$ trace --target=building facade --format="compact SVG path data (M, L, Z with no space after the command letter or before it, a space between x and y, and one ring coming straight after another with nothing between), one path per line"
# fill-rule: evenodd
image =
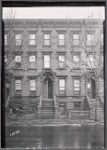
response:
M42 20L24 19L26 20L16 19L11 20L4 20L5 28L4 38L5 48L5 70L8 70L12 74L11 79L11 83L9 84L10 90L10 98L7 98L6 103L10 107L22 107L25 112L28 113L36 114L37 118L73 118L77 117L89 118L94 119L97 115L97 118L102 118L103 114L104 95L103 84L103 20L76 20L57 20L53 19L47 20L46 19Z

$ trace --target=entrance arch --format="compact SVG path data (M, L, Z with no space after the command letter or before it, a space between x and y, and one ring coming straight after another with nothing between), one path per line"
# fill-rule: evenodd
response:
M53 83L51 78L47 77L43 80L43 98L45 98L49 99L53 98Z

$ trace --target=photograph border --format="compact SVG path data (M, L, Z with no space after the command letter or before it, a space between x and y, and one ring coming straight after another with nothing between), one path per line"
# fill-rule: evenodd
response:
M2 45L3 39L3 33L2 35L3 29L2 12L2 7L25 7L34 6L34 3L37 6L71 6L105 6L105 13L104 30L104 61L105 59L104 64L104 148L100 148L102 149L106 149L107 147L107 0L66 0L42 0L44 1L38 0L10 0L1 0L0 3L0 51L1 67L0 65L1 73L1 78L0 82L1 88L0 95L1 93L1 102L0 100L1 107L1 120L0 118L1 124L1 147L2 149L5 137L4 119L4 101L3 103L4 97L4 93L3 86L4 88L3 75L3 43ZM6 149L8 148L3 148ZM16 148L11 148L14 149ZM25 149L27 148L22 148ZM11 149L10 147L9 149ZM81 149L80 147L79 149Z

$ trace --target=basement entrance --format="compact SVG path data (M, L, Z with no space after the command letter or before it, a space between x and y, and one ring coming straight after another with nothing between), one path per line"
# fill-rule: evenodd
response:
M44 79L43 84L43 98L51 99L53 96L53 85L52 80L48 77Z

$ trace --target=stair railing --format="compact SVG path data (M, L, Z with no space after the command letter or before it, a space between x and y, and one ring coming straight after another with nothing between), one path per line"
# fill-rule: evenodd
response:
M6 102L5 107L7 107L11 98L11 96L9 95Z
M86 95L86 98L90 109L90 99L88 95Z
M54 96L54 107L56 108L57 105L56 96Z
M104 107L104 97L101 95L99 95L102 106Z
M40 109L42 106L42 96L40 96L40 100L39 105Z

